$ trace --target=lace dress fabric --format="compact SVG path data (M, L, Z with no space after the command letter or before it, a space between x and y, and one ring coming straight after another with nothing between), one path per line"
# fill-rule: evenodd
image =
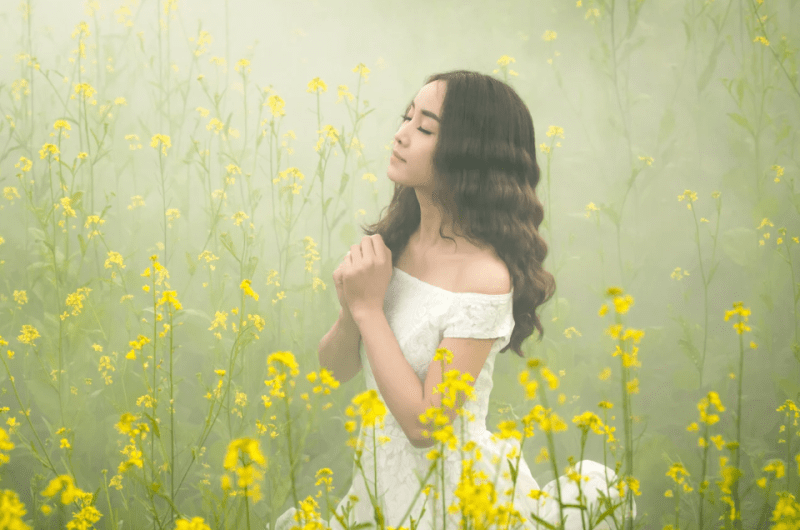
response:
M477 293L454 293L424 282L395 267L384 301L384 312L404 356L423 384L436 349L444 337L495 338L491 351L474 385L476 400L466 400L464 408L473 414L475 422L457 415L452 428L461 441L462 425L467 439L476 442L477 451L464 452L464 458L473 460L472 468L476 473L483 472L487 482L493 482L497 506L509 501L513 484L506 457L512 452L520 454L520 442L514 438L500 440L486 426L489 398L493 385L492 375L497 352L508 344L514 326L513 311L513 292L497 295ZM376 474L378 498L381 504L386 526L411 528L411 516L420 530L442 529L442 494L440 465L428 476L432 461L427 458L428 452L439 448L439 442L429 448L416 448L409 441L398 422L387 409L383 427L375 428L376 447L373 453L372 428L362 426L359 435L364 442L361 461L364 477L354 463L351 487L335 509L340 515L347 504L354 506L349 516L349 524L369 523L375 529L375 516L366 484L374 495ZM555 479L540 488L523 456L520 460L513 505L525 520L523 529L545 528L527 515L531 513L556 526L559 520L558 493ZM576 470L589 479L580 485L591 514L602 512L598 489L616 503L620 500L617 488L607 485L616 480L615 471L597 462L584 460L576 464ZM444 495L446 507L459 502L455 494L462 470L462 456L459 450L445 449L445 482ZM578 489L573 480L560 476L562 502L578 504ZM360 353L367 390L373 389L380 393L363 346ZM292 518L296 510L293 506L276 520L275 530L289 530L298 523ZM582 529L580 509L564 509L566 520L565 529ZM457 530L462 519L459 513L447 513L447 528ZM344 530L338 520L331 515L330 520L321 522L335 530ZM547 494L536 500L527 495L531 490L544 490ZM612 518L608 517L595 529L614 528ZM431 494L418 493L424 483L431 485ZM390 440L382 444L377 442L378 436L388 436ZM618 522L622 519L621 506L615 514ZM636 515L635 503L628 517ZM350 498L351 494L359 498L355 503ZM434 491L439 493L439 499L434 499ZM423 506L426 511L419 520Z

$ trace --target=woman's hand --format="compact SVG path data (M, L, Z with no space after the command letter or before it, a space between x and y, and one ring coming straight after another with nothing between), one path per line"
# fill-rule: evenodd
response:
M335 285L337 296L345 316L352 318L352 316L344 294L344 272L345 264L350 253L349 251L344 259L333 273L333 278Z
M355 319L364 314L373 311L382 311L386 291L392 275L392 252L384 243L379 233L371 236L364 236L360 244L351 246L351 250L345 258L343 274L343 284L344 296L350 311Z

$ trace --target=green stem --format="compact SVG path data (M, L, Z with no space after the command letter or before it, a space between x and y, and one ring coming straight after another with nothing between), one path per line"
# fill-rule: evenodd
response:
M173 372L174 368L173 355L174 346L173 321L173 313L170 307L169 314L170 327L169 334L170 342L169 355L170 359L169 374L170 396L170 405L169 409L170 413L170 482L171 489L170 496L173 502L175 502L175 486L174 482L175 476L175 438L174 434L175 430L174 412L174 395ZM176 514L174 508L172 511L172 518L170 524L174 524Z
M31 421L30 416L27 412L28 409L23 405L17 390L16 384L4 357L0 356L0 360L2 360L12 386L12 388L19 404L23 411L25 411L24 415L32 432L36 438L49 465L49 469L56 475L59 475L54 465L50 459L47 451ZM44 464L32 444L30 449L34 449L34 454L41 463Z

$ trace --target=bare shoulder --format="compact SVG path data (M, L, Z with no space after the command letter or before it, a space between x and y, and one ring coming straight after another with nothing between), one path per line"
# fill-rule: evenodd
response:
M459 283L461 292L471 292L485 294L506 294L510 292L512 286L511 277L507 266L504 261L491 252L480 252L470 259L466 260L460 274Z

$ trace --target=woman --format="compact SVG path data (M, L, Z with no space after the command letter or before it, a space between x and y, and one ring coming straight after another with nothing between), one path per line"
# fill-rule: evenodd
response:
M479 517L490 517L493 505L511 504L514 472L517 476L511 513L518 512L522 519L511 519L509 528L544 528L535 517L555 525L561 520L555 480L540 489L523 457L514 471L512 467L521 448L517 438L500 439L485 427L496 353L511 349L522 358L521 343L537 329L542 337L543 329L535 309L554 295L554 277L541 268L548 249L537 230L543 218L543 208L534 191L539 180L533 123L527 107L511 87L491 77L463 70L431 76L403 114L388 172L396 187L385 218L363 230L367 234L348 254L334 275L345 321L357 327L365 346L358 359L368 390L375 390L388 410L382 424L374 428L375 437L389 437L373 451L373 427L361 426L359 464L355 465L352 485L335 510L349 526L367 522L372 527L411 527L411 517L419 529L443 529L442 504L463 506ZM587 479L582 481L587 529L604 510L598 490L620 504L614 471L587 459L574 466ZM460 391L454 407L435 388L452 369L464 374L473 392ZM441 461L431 461L430 452L442 447L431 433L450 425L458 441L446 446ZM577 486L564 475L559 480L563 503L579 504ZM432 407L444 407L448 424L435 427L423 414ZM579 509L563 509L565 529L583 528ZM278 517L276 530L304 525L294 520L295 507ZM461 510L447 513L446 528L459 528ZM433 358L441 347L451 351L452 357ZM327 526L339 530L344 526L332 515ZM614 528L611 516L594 528ZM472 421L455 413L460 406L472 416ZM618 523L622 522L621 506L614 513ZM475 473L462 479L462 467ZM542 444L544 436L540 433L532 443Z

